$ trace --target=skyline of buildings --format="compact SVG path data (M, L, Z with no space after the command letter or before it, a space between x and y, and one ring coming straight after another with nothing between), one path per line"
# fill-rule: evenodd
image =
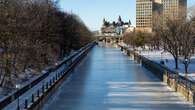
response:
M124 21L128 21L130 19L133 26L136 26L136 0L124 0L117 2L113 2L113 0L95 0L95 4L93 0L71 0L60 0L59 3L61 10L72 13L78 14L80 17L91 31L93 31L100 30L100 29L102 25L102 20L105 16L107 19L107 20L112 21L120 15L122 16ZM189 10L190 8L194 6L195 2L195 0L187 0L187 5ZM75 3L76 1L76 5ZM109 4L111 5L108 5Z
M163 12L163 16L165 21L166 19L167 18L178 18L185 19L187 15L187 0L162 0Z
M162 14L163 20L163 22L167 20L166 19L171 17L174 18L178 18L185 19L185 18L187 14L187 0L136 0L136 31L151 32L152 32L153 28L154 16L156 16L156 12L158 14Z
M160 0L136 0L136 30L139 31L150 32L152 31L153 17L154 12L159 12L161 11L161 7L160 4L161 4Z

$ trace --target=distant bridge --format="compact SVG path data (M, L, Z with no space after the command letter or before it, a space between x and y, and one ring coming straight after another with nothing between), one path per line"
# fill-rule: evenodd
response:
M96 37L98 41L102 41L112 43L117 43L122 42L123 36L124 35L105 35L99 34L101 35L95 35L95 37Z

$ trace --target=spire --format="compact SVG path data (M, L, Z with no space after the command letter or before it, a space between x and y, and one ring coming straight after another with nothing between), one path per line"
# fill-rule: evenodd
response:
M118 22L122 22L122 19L120 15L119 14Z
M104 17L103 19L103 23L104 27L106 25L106 21Z
M131 25L131 20L129 20L129 24L131 27L132 23Z
M120 14L118 20L117 24L118 26L122 26L123 24L123 22L121 17Z
M103 23L107 22L106 21L104 17L103 19Z

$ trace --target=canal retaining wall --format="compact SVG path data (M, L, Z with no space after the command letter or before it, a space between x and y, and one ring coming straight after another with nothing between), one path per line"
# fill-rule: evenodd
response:
M39 77L34 80L30 82L26 85L17 91L16 91L8 96L0 100L0 110L4 109L5 108L11 104L13 105L13 102L17 101L17 99L23 97L23 95L29 91L33 91L28 94L29 97L25 97L26 99L25 101L20 103L20 110L41 110L41 108L43 105L48 99L59 87L63 82L69 76L71 72L74 68L87 54L96 44L96 41L85 46L77 51L71 55L66 59L54 67L50 68L47 72L43 74ZM43 80L47 78L48 78L48 77L50 78L42 83L40 82ZM37 87L38 89L35 91L34 92L33 88ZM10 110L15 110L18 108L13 108ZM50 75L51 76L53 77L49 77ZM40 84L42 85L37 85Z
M29 105L28 104L28 108L25 110L41 110L41 109L43 106L48 100L50 96L52 96L61 85L69 76L71 72L74 68L87 54L96 44L97 43L92 43L88 45L83 48L76 57L75 59L74 57L67 69L62 73L61 72L61 76L54 81L53 84L52 84L47 87L47 86L46 84L45 93L44 91L40 97L36 97L36 101L35 101Z
M129 48L122 46L119 45L119 46L124 53L125 53L135 61L143 66L150 71L155 75L162 81L167 84L170 88L176 92L180 93L181 95L185 97L186 101L188 101L193 104L195 105L195 82L194 82L190 80L184 76L179 75L179 73L170 69L167 67L161 64L157 63L156 62L149 59L132 50L129 49Z

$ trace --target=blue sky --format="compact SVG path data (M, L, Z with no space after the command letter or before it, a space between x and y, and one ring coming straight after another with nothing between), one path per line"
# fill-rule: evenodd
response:
M135 26L136 10L136 0L60 0L59 4L61 9L64 11L71 13L71 12L77 14L85 23L91 30L99 30L100 26L101 28L103 18L104 18L105 16L106 20L112 21L117 20L117 19L120 14L123 20L123 21L127 21L130 19L133 25ZM193 6L191 5L195 4L195 0L188 0L188 6Z

